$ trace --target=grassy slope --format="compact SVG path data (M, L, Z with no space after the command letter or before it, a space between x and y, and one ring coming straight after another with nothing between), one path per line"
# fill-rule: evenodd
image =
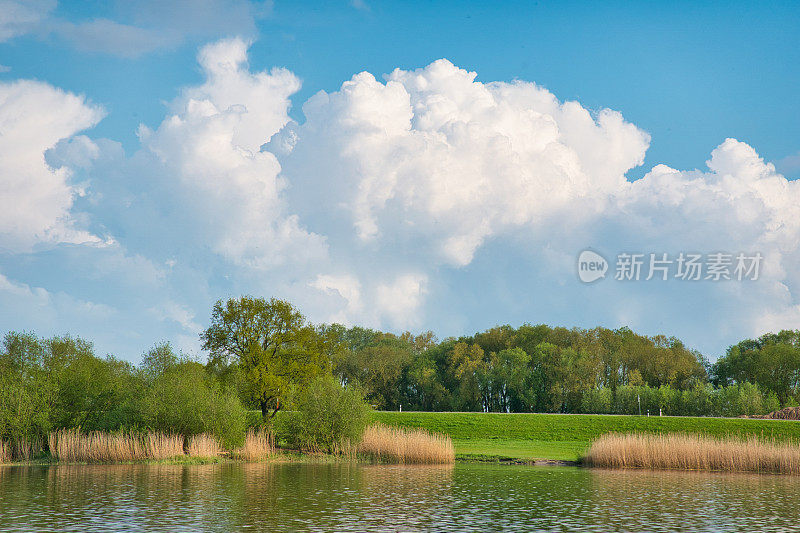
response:
M448 435L453 439L457 454L464 458L492 458L576 460L585 452L591 442L601 435L610 432L665 433L698 433L718 437L744 437L755 436L782 441L800 442L800 422L793 421L687 417L664 417L593 415L474 413L375 412L375 419L391 426L418 427Z

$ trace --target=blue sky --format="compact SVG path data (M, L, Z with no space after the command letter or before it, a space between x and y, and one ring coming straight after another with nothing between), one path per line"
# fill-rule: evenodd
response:
M441 337L469 333L507 322L589 327L600 325L678 336L713 359L741 337L800 325L799 227L800 101L796 94L800 75L800 11L795 3L625 3L553 2L492 4L455 2L251 3L241 0L103 2L5 1L0 7L0 197L0 315L2 330L27 329L45 335L69 332L94 340L99 351L135 361L153 343L166 339L193 354L214 300L244 293L291 298L315 321L342 321L398 331L432 329ZM615 257L621 253L763 253L764 265L758 281L614 281ZM587 286L576 279L576 255L586 247L600 251L610 262L610 276Z

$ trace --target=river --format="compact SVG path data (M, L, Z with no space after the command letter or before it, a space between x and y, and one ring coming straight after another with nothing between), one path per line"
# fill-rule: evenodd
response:
M610 471L579 468L462 464L445 467L415 466L378 466L347 464L224 464L204 465L81 465L0 467L0 531L53 532L193 531L208 532L260 531L650 531L788 531L800 527L800 477L671 472Z

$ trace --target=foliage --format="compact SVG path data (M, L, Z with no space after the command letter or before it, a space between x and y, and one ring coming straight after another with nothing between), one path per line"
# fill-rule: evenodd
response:
M303 386L319 375L329 370L331 358L336 346L331 337L309 325L301 313L284 300L244 297L216 302L212 312L212 324L202 333L203 347L210 352L210 366L219 369L224 369L232 364L236 365L241 373L247 397L258 405L265 420L271 408L275 414L280 408L282 400L296 387Z
M370 408L364 401L362 392L354 386L343 387L330 376L324 376L317 379L295 397L295 411L279 419L282 423L278 434L287 441L289 445L301 449L329 452L348 443L355 444L360 440L369 418Z
M792 331L784 330L777 334L772 333L766 334L756 339L747 339L729 348L725 356L720 358L712 367L712 377L715 384L722 385L751 383L756 384L762 389L774 392L780 403L786 405L792 398L795 402L800 392L800 330Z
M50 428L50 418L53 395L55 390L55 380L45 367L49 359L45 344L33 334L11 332L5 336L0 354L0 440L8 440L18 454L20 446L35 442L43 442Z
M176 356L168 357L171 352L168 345L163 345L150 352L149 356L155 355L159 358L146 357L142 371L148 377L146 391L141 401L141 414L144 426L151 430L179 434L189 437L207 433L212 434L229 447L240 445L243 441L247 422L247 414L235 392L225 390L209 375L201 364L186 360L179 360ZM159 362L153 367L154 359Z

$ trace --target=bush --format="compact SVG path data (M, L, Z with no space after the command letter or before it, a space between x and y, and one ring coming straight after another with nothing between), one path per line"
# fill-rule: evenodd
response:
M148 387L141 404L141 412L144 423L149 429L162 432L179 434L189 437L206 433L214 434L226 447L231 448L242 444L246 428L247 414L241 402L233 391L224 391L214 379L207 374L203 366L196 362L184 361L163 370L160 375L156 375Z
M329 375L316 380L310 386L299 393L295 399L295 411L279 418L279 434L292 447L307 450L332 452L336 449L341 449L348 444L355 444L360 441L369 418L370 407L363 401L363 394L359 389L352 387L343 387Z

